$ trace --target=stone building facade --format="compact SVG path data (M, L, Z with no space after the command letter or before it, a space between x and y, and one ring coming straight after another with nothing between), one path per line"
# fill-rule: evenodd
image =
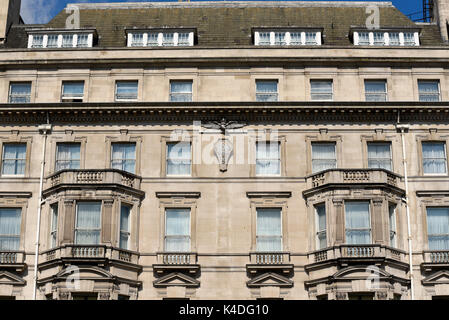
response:
M20 0L0 0L0 58L0 297L6 299L265 299L433 299L449 297L449 206L448 147L449 141L448 0L435 1L434 22L413 23L389 2L230 2L71 4L45 25L25 25L19 15Z

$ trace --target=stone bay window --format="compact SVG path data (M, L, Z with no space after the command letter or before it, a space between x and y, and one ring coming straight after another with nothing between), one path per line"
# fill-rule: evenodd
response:
M41 275L39 282L40 289L55 299L71 299L84 291L83 284L88 279L95 279L100 283L108 283L106 292L86 290L87 292L97 294L99 299L116 299L119 294L135 299L140 283L138 276L140 271L137 235L139 210L144 194L140 189L140 177L124 171L113 169L94 170L66 169L49 176L43 193L49 204L47 208L48 212L46 223L50 234L49 246L41 252L38 268ZM75 267L80 270L81 289L65 288L63 275ZM117 278L123 278L129 289L122 293L118 286L122 282Z

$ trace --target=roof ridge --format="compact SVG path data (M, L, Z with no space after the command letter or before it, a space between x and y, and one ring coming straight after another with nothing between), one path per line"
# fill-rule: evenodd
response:
M162 2L158 1L152 2L126 2L104 3L68 3L66 8L76 7L80 9L127 9L150 8L187 8L216 7L228 7L232 8L255 7L366 7L370 6L387 7L394 7L391 1L286 1L280 0L282 1L203 1L181 2Z

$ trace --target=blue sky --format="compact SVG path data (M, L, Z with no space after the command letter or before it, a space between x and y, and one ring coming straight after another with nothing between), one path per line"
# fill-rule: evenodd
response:
M26 23L46 23L59 12L64 9L67 3L80 3L85 2L89 3L108 2L151 2L147 0L129 0L131 1L123 0L22 0L22 9L21 13L23 18ZM395 6L405 14L409 14L421 11L422 9L422 0L391 0ZM159 2L170 2L167 0L159 0ZM363 0L366 1L377 1L375 0ZM418 15L414 16L418 18ZM342 0L335 0L340 1Z

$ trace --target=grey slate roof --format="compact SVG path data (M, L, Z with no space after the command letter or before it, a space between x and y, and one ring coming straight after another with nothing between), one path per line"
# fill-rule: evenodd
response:
M126 29L139 28L175 28L188 27L197 29L196 47L224 47L253 46L252 32L253 28L262 27L306 27L323 28L323 45L351 46L350 33L351 28L365 26L367 17L366 7L375 4L380 7L380 24L382 28L417 28L421 30L421 46L435 46L444 45L441 39L438 26L430 24L415 24L404 15L389 2L339 2L333 1L289 2L225 2L121 3L99 4L76 4L80 8L81 28L96 28L98 35L97 47L126 47ZM25 29L30 26L13 26L5 47L26 47L27 38ZM57 14L47 25L41 25L42 28L64 28L67 17L71 14L64 10Z

